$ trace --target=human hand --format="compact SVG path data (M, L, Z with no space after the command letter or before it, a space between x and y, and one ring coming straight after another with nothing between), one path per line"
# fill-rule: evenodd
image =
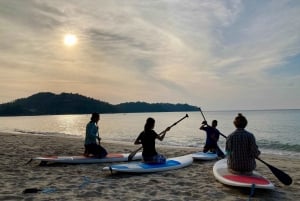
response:
M202 123L203 125L207 125L207 121L203 121Z

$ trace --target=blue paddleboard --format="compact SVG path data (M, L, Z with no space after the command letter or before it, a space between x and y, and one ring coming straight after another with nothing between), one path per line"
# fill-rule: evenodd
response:
M109 166L103 168L104 171L126 172L137 173L147 173L164 171L177 169L185 167L192 164L193 160L193 159L190 155L186 155L184 156L176 157L172 158L168 158L164 164L149 164L142 162L131 162L120 164L116 164Z
M193 159L198 160L214 160L218 158L216 157L218 157L216 153L209 152L203 153L205 152L196 152L198 153L193 153L192 155Z

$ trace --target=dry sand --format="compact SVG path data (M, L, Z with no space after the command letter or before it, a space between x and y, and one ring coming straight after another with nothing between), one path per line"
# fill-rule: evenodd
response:
M250 188L237 188L226 186L216 181L212 173L212 168L215 161L211 161L205 162L195 161L192 165L182 169L150 174L114 174L112 175L108 172L103 172L102 168L110 163L98 164L74 165L56 164L52 164L45 166L39 166L39 162L35 161L28 164L25 163L33 157L45 155L78 155L83 153L83 139L78 138L0 133L1 164L0 169L0 200L96 200L195 200L219 200L226 201L249 200ZM257 170L271 180L275 185L275 190L266 190L256 189L254 195L250 200L270 200L274 201L283 200L300 200L300 159L290 158L285 158L278 156L262 154L261 158L273 165L289 174L293 178L294 182L291 186L285 186L277 180L277 179L264 164L257 162L258 165ZM158 147L158 151L168 157L180 156L198 151L201 149L195 149L162 147ZM138 148L137 146L111 143L105 143L105 141L101 144L110 152L119 152L128 153ZM22 192L29 188L35 188L43 190L35 193L22 194Z

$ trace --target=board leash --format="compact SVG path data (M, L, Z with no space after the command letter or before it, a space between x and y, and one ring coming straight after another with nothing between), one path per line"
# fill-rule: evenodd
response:
M255 186L256 188L255 184L252 184L251 187L250 193L248 201L252 200L251 199L252 196L253 198L255 191Z

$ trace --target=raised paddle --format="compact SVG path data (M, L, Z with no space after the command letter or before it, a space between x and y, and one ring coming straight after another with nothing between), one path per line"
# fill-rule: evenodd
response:
M291 177L287 174L281 170L269 164L261 159L257 157L255 158L267 166L271 171L277 178L277 179L283 183L283 184L288 185L292 184L292 182L293 182ZM201 108L199 108L200 111L202 115L204 120L206 121L206 120L201 110ZM223 135L225 134L220 133L226 140L227 138L227 136Z
M141 150L143 147L142 146L140 147L131 153L130 153L128 157L128 161L132 161L133 157L135 156L137 152ZM187 114L179 120L174 123L170 126L167 128L170 128L174 126L178 123L184 119L188 117L188 114ZM162 131L159 135L162 135L165 131L166 130Z
M198 108L201 113L204 120L205 121L207 122L203 113L200 107ZM220 133L219 134L225 138L227 138L224 134Z
M205 122L206 120L206 119L200 107L198 108L201 113L204 120Z

